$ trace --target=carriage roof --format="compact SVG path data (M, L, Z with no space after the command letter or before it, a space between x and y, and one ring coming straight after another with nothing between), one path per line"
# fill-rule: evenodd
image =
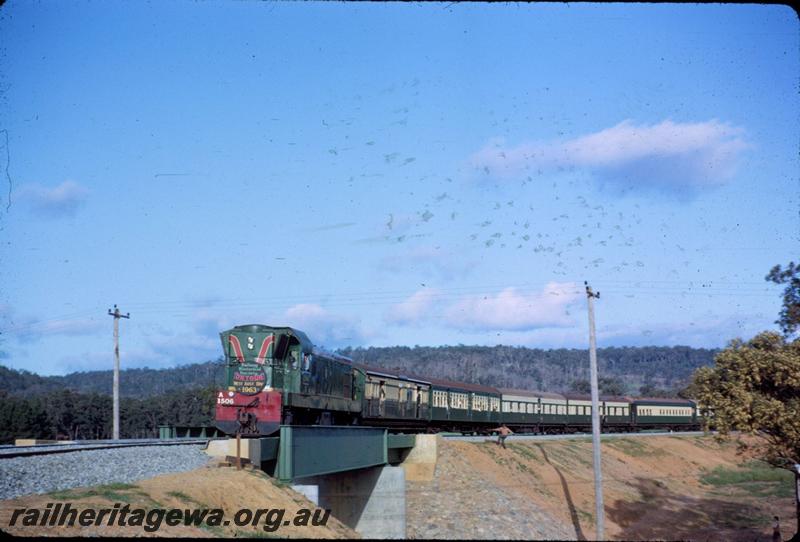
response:
M534 390L526 390L510 388L499 388L499 391L504 395L512 395L525 397L538 398L555 399L564 400L565 396L561 394Z

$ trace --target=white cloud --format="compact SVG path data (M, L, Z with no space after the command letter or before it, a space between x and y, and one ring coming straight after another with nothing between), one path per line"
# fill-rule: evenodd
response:
M404 301L388 309L384 316L384 320L388 323L402 325L413 325L418 324L427 319L435 305L436 298L439 294L438 290L430 288L426 288L418 291Z
M581 293L574 283L563 283L549 282L540 293L528 294L520 292L514 288L507 288L496 295L471 296L445 310L445 320L451 326L468 329L495 330L530 330L536 328L570 326L574 324L572 317L568 314L567 307L581 297Z
M705 122L683 123L668 120L652 125L637 125L632 121L626 120L610 128L561 142L527 142L508 147L502 139L492 140L469 159L473 166L487 175L502 178L514 178L562 169L579 168L591 171L602 180L624 185L631 188L694 189L724 184L736 173L739 155L750 146L744 139L744 129L713 119Z
M28 204L31 210L37 215L49 218L56 218L75 215L77 211L85 202L89 193L88 189L72 181L65 181L57 186L50 188L35 184L24 185L16 191L16 195L19 200Z

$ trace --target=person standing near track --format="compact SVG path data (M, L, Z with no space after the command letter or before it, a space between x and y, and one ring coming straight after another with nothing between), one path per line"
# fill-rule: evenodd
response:
M514 434L506 425L507 424L503 424L499 427L491 430L498 433L498 438L497 445L501 446L505 449L506 448L505 444L505 440L509 435Z
M780 530L780 521L778 516L774 516L772 542L783 542L782 536Z

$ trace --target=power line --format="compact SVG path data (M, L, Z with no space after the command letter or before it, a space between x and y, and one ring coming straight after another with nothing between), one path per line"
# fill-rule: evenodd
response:
M364 291L335 294L329 294L272 296L260 299L210 301L174 301L132 302L128 305L139 309L139 313L154 314L192 315L192 310L206 308L215 310L256 308L265 309L284 307L288 304L313 303L328 307L389 305L403 302L421 291L428 300L460 300L481 302L480 296L493 296L513 288L515 297L531 300L544 299L563 295L576 296L582 292L576 288L556 288L549 291L543 291L547 286L537 285L534 291L529 290L530 282L511 286L471 286L447 288L431 288L429 292L423 290L409 291ZM703 281L685 283L681 281L646 281L663 284L650 286L637 282L632 286L610 286L605 292L630 297L638 295L730 297L774 297L775 293L767 288L740 288L705 286ZM89 317L91 313L79 311L57 317L45 318L5 328L4 332L24 332L40 325L75 321ZM601 283L625 285L629 281L601 281ZM739 284L758 284L743 282Z

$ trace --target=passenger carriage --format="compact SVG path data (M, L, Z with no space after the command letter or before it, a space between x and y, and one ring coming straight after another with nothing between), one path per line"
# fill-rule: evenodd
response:
M500 411L501 393L495 388L474 384L454 382L440 379L430 379L431 385L431 426L455 431L470 432L484 430L499 424L501 420Z
M555 432L563 430L566 423L566 411L567 401L565 397L560 394L538 391L504 388L500 390L502 394L502 421L510 426L537 432Z
M631 411L631 400L629 397L609 396L601 396L601 411L602 427L607 427L611 431L630 431L633 427Z
M633 429L633 425L631 401L630 397L616 396L604 396L599 396L600 421L602 430L609 432L616 432L629 431ZM566 395L568 399L568 425L570 430L591 431L592 400L590 395L570 393Z
M699 427L699 421L697 415L696 403L690 400L678 399L644 398L632 400L633 422L638 430L656 429L686 430Z
M567 425L569 431L585 430L587 427L591 427L591 406L592 404L591 397L583 394L568 393L564 395L567 399Z
M362 419L364 424L381 421L400 426L426 426L430 416L431 383L425 380L357 364L356 369L365 373L365 383L364 400L362 408Z

